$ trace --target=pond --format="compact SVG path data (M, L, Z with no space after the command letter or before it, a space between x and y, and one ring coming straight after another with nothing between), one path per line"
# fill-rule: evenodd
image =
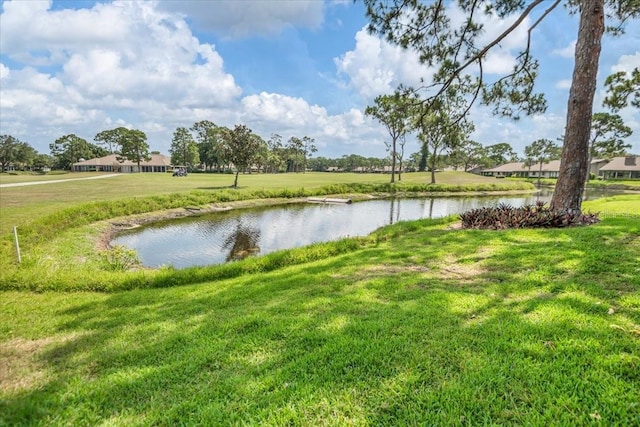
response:
M515 207L550 200L550 192L543 191L535 194L505 196L408 198L383 199L344 204L291 204L258 208L238 209L185 218L157 222L119 234L111 243L122 245L136 250L144 266L153 267L168 265L178 268L218 264L255 255L262 255L279 250L303 246L316 242L325 242L351 236L364 236L381 227L401 221L425 218L437 218L461 213L475 208L506 203ZM588 198L601 197L602 194L591 193Z

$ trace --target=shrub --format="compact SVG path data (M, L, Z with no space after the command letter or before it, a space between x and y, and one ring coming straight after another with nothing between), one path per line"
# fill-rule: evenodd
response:
M105 265L106 269L116 271L125 271L140 265L140 260L135 250L133 250L121 245L116 245L106 250L100 251L100 255Z
M460 215L463 228L484 229L534 228L558 228L563 227L594 224L600 221L599 214L586 214L578 212L552 211L546 206L544 202L539 202L534 205L527 205L522 207L516 208L506 204L500 204L495 207L489 207L474 209Z

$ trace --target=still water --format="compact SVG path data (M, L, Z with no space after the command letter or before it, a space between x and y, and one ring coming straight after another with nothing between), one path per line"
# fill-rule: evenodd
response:
M549 193L540 193L533 195L525 195L497 197L445 197L410 199L389 199L358 202L351 204L298 204L225 211L194 217L159 222L122 233L111 242L137 250L143 265L150 267L170 265L176 268L217 264L255 255L262 255L279 250L303 246L316 242L330 241L349 236L364 236L379 228L399 221L426 218L436 218L462 213L475 208L506 203L516 207L550 199Z

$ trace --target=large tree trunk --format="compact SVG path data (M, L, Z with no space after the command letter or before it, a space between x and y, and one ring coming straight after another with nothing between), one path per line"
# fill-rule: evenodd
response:
M604 0L582 0L581 5L580 22L575 52L575 59L574 70L568 104L566 131L559 174L551 204L551 210L561 211L580 212L585 181L585 177L588 170L589 144L593 104L601 45L601 41L604 31Z

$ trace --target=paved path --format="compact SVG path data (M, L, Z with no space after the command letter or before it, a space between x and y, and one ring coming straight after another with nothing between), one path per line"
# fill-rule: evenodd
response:
M24 182L16 183L4 184L0 184L0 188L16 187L23 186L36 185L56 183L81 180L98 179L120 176L120 174L109 174L105 175L102 175L90 177L80 178L74 178L53 180L37 181Z

